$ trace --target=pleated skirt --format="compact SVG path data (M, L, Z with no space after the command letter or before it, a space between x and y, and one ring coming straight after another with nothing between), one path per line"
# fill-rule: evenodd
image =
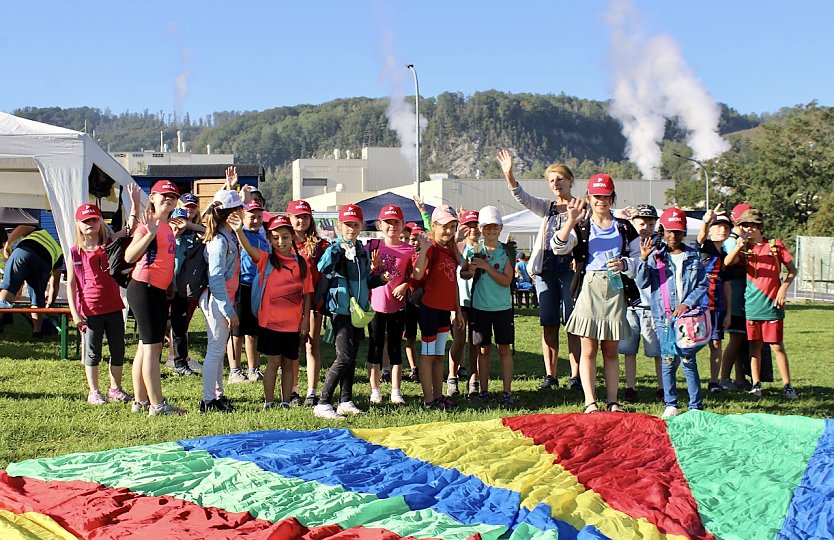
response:
M584 277L583 285L572 314L565 327L567 332L580 336L603 340L617 340L626 339L631 336L631 330L626 317L626 304L625 295L622 290L612 290L609 284L608 276L606 271L588 271Z

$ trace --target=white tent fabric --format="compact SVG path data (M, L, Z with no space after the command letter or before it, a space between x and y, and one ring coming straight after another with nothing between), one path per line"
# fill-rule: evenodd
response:
M74 211L81 203L90 201L88 179L94 165L115 181L116 185L126 186L134 182L128 172L96 143L91 137L84 133L20 118L0 111L0 192L4 206L14 207L52 209L63 251L67 252L73 243L75 234ZM131 202L125 189L122 199L126 210L130 210ZM142 193L143 204L147 202L147 197Z

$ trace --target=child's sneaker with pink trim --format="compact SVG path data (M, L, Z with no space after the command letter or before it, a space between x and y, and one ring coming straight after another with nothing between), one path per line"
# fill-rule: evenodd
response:
M102 405L106 403L106 401L104 397L99 390L94 390L89 392L87 400L89 404L97 406Z
M107 395L107 400L110 402L121 402L125 403L129 402L134 398L125 392L120 388L109 388Z

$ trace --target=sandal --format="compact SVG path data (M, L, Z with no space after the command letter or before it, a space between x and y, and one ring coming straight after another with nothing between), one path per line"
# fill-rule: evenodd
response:
M617 402L610 402L608 403L607 404L607 408L608 412L622 413L625 412L621 407L619 403Z
M592 413L596 413L600 412L596 402L592 402L590 403L585 405L584 413L588 414Z

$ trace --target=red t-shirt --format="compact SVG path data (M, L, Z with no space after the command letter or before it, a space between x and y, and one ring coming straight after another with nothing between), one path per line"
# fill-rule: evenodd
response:
M421 303L428 307L445 311L455 311L457 304L457 282L456 275L459 262L452 251L432 241L431 245L428 249L428 262L425 275L422 284L424 288L424 294Z
M73 256L73 268L76 278L77 287L76 294L76 305L79 312L85 316L103 315L121 310L125 307L121 298L118 285L109 272L108 258L103 246L98 246L94 251L87 251L75 246L79 256L77 261Z
M161 289L167 289L173 281L174 276L175 254L176 245L174 233L167 222L160 222L156 236L156 249L149 249L136 264L131 275L131 279L148 284ZM143 225L138 225L136 233L147 233L147 228Z
M304 278L300 278L300 269L296 257L285 257L277 255L282 268L273 268L265 284L258 314L259 326L278 332L299 332L301 327L304 294L313 294L312 272L308 269ZM261 250L259 260L257 264L259 275L263 275L269 263L270 254Z

